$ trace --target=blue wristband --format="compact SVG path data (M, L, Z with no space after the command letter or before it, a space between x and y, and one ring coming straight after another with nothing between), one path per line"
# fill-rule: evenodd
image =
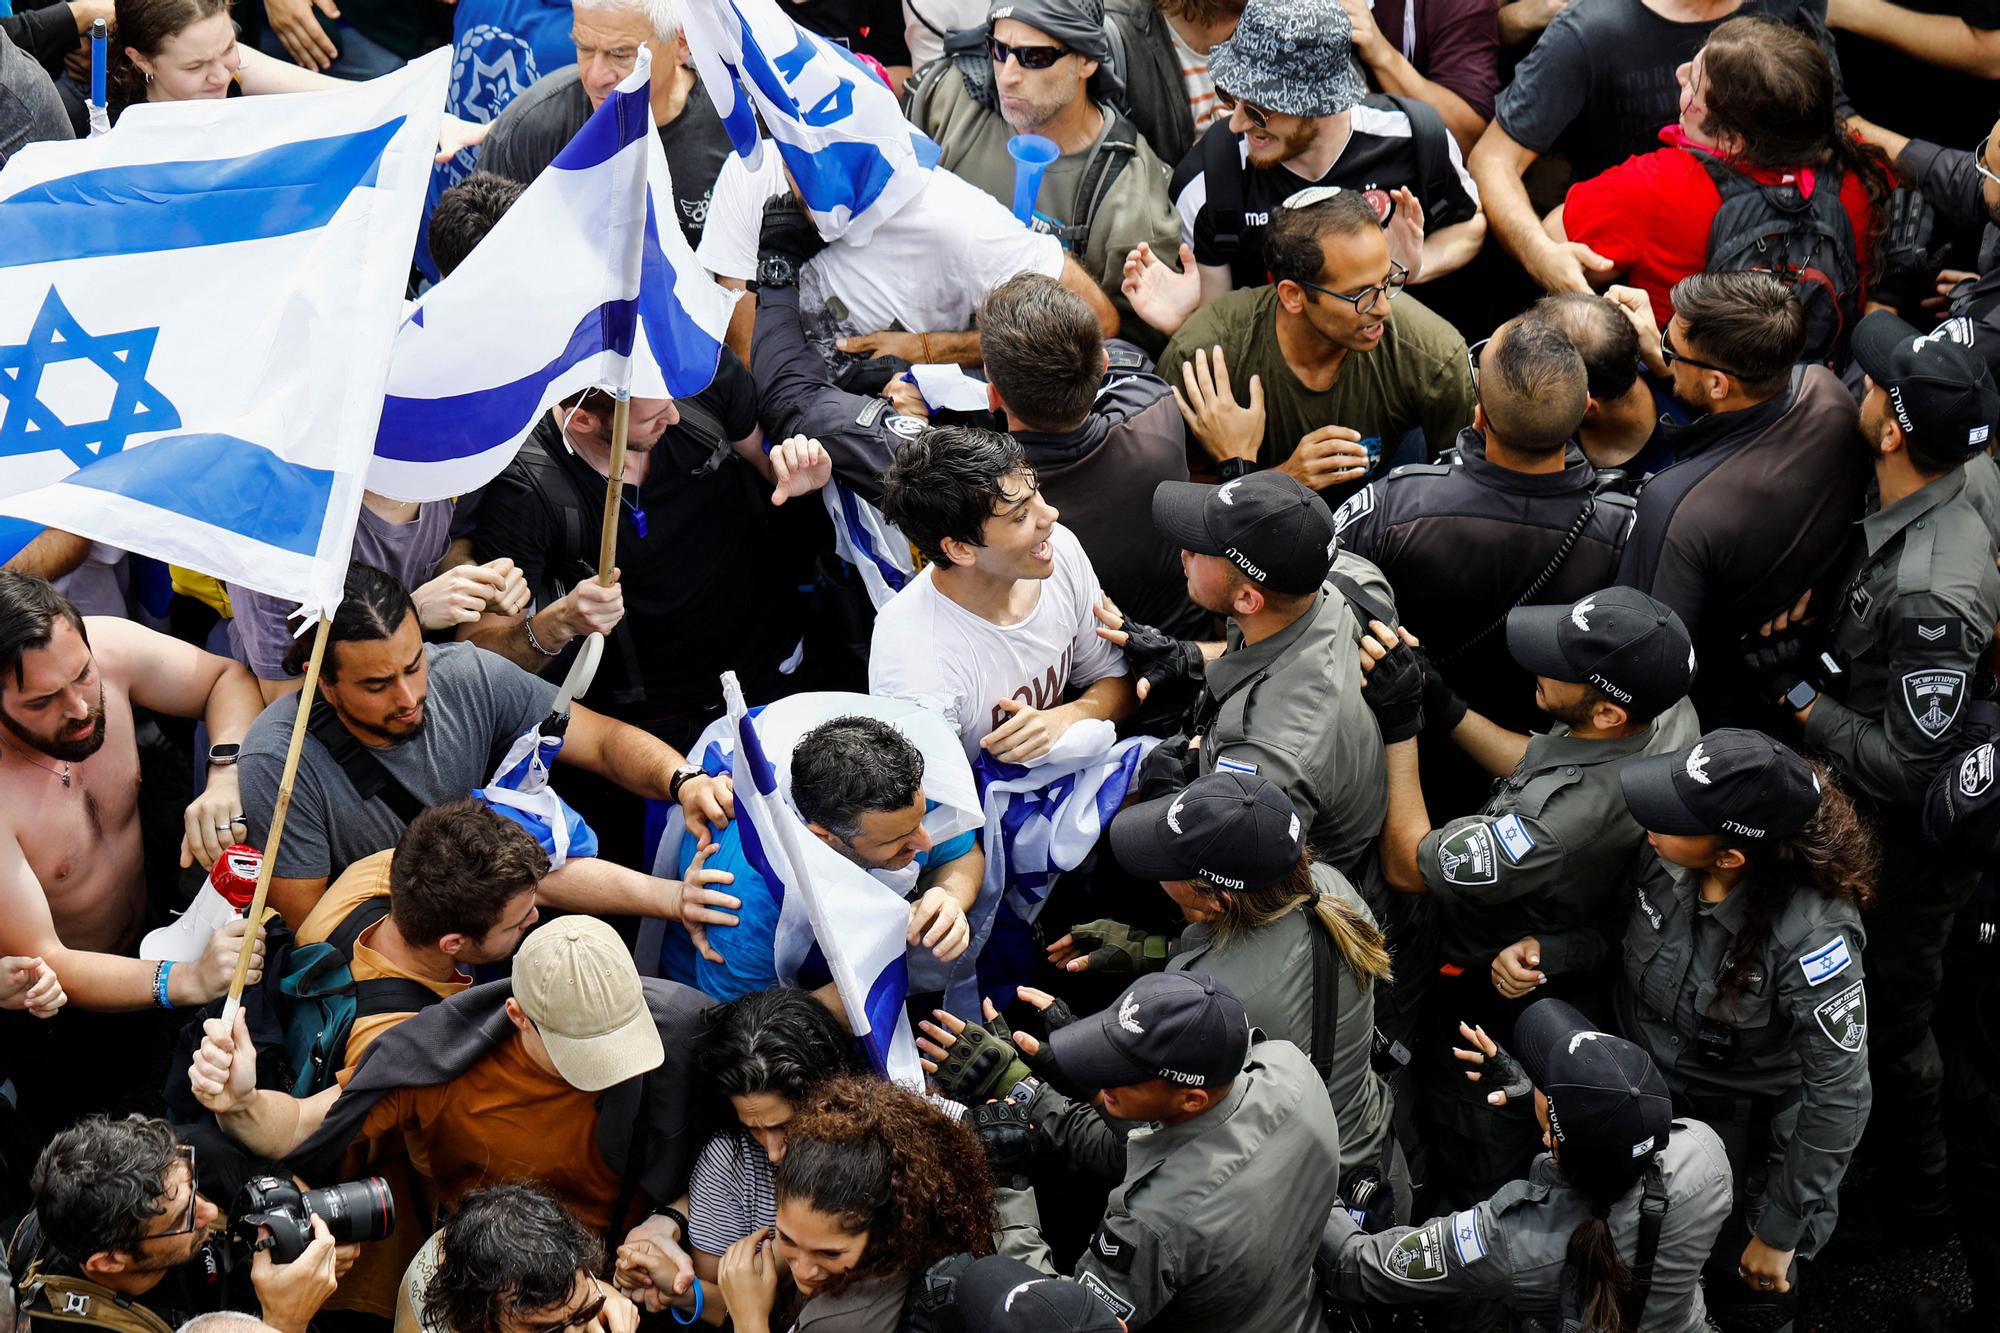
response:
M174 1007L169 997L168 989L171 970L175 964L171 961L161 961L157 967L153 985L155 1004L162 1009L170 1009Z
M692 1313L684 1318L678 1307L670 1307L670 1312L676 1322L685 1325L695 1324L700 1318L703 1308L702 1281L697 1277L693 1286L695 1300Z

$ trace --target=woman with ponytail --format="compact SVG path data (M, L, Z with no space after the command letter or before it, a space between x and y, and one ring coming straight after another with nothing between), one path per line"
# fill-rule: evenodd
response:
M733 1244L721 1259L719 1280L736 1333L791 1329L798 1333L895 1333L914 1279L936 1261L953 1254L991 1254L994 1195L979 1140L972 1130L946 1116L923 1098L873 1077L840 1076L818 1084L789 1124L785 1152L775 1171L776 1223Z
M1298 1046L1320 1070L1339 1122L1343 1185L1380 1225L1407 1213L1410 1200L1406 1165L1391 1139L1389 1088L1371 1064L1375 982L1391 974L1387 943L1357 891L1336 868L1313 859L1303 843L1302 822L1280 786L1264 777L1217 770L1175 795L1132 806L1115 817L1110 829L1111 850L1126 872L1158 880L1186 923L1176 938L1148 935L1113 921L1086 922L1050 946L1051 961L1073 972L1189 970L1215 977L1240 997L1253 1028Z
M1461 1051L1496 1107L1531 1095L1546 1151L1534 1160L1528 1176L1469 1209L1374 1235L1363 1234L1343 1209L1335 1208L1322 1241L1319 1264L1325 1296L1345 1304L1401 1305L1444 1300L1490 1300L1506 1307L1514 1327L1573 1328L1579 1333L1702 1333L1709 1328L1698 1276L1730 1209L1729 1166L1716 1132L1698 1121L1675 1119L1666 1083L1651 1058L1635 1044L1598 1031L1581 1013L1562 1001L1547 998L1524 1009L1509 1042L1518 1064L1481 1030L1463 1029L1478 1049Z
M1712 731L1684 751L1633 761L1620 773L1626 800L1650 843L1629 872L1633 895L1616 1006L1619 1027L1660 1062L1680 1111L1707 1120L1724 1136L1736 1182L1736 1207L1711 1259L1706 1286L1721 1323L1729 1306L1754 1308L1760 1326L1775 1327L1796 1303L1796 1258L1815 1255L1834 1230L1840 1185L1871 1108L1860 910L1870 902L1878 857L1871 836L1827 771L1757 731Z

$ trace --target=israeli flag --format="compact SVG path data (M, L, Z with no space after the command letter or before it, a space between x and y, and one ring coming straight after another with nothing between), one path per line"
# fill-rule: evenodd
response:
M823 238L865 243L878 225L924 188L941 155L938 146L904 119L893 91L846 49L796 24L776 0L685 0L684 31L703 85L716 106L735 148L753 170L761 165L763 148L757 124L760 115Z
M876 506L854 492L837 475L820 493L832 524L836 554L856 569L877 612L897 593L901 591L919 570L909 539Z
M442 113L450 55L440 50L369 83L321 93L134 105L111 133L81 142L30 145L0 172L0 512L198 570L329 615L340 600L418 222Z
M903 1004L910 988L905 958L909 905L895 892L812 835L781 792L777 773L761 740L733 671L722 678L734 743L733 763L736 820L745 856L782 902L776 949L779 974L791 981L817 942L845 1007L851 1029L886 1077L915 1091L923 1090L922 1070Z
M674 220L669 169L650 112L650 53L642 46L636 67L454 272L420 299L399 331L368 487L406 501L442 499L476 489L500 473L549 406L593 385L648 398L688 396L707 388L713 379L733 299L699 266Z

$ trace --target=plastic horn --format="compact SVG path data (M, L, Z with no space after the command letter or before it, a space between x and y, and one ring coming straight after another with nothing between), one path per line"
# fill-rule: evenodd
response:
M1054 141L1042 135L1024 134L1013 136L1008 142L1008 150L1015 163L1015 180L1012 211L1024 225L1031 225L1036 202L1044 176L1060 155L1060 149Z

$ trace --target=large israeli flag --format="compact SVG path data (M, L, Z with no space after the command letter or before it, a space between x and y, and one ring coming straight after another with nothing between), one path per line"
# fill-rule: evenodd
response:
M134 105L111 133L87 141L29 145L0 172L0 512L213 574L328 615L339 601L409 266L409 254L441 120L450 54L440 51L369 83L323 93Z
M919 566L908 538L882 514L879 508L852 490L837 475L820 493L832 525L836 554L856 569L877 612L918 574Z
M878 225L924 188L939 158L939 147L904 119L894 93L846 49L796 24L776 0L685 0L684 31L702 83L720 113L736 150L753 169L761 164L760 116L823 237L864 243Z
M642 46L636 67L454 272L420 299L399 332L368 485L398 499L439 500L482 486L504 468L545 410L578 390L594 386L655 398L693 395L712 382L732 301L696 261L675 220L669 171L650 108L650 53Z

